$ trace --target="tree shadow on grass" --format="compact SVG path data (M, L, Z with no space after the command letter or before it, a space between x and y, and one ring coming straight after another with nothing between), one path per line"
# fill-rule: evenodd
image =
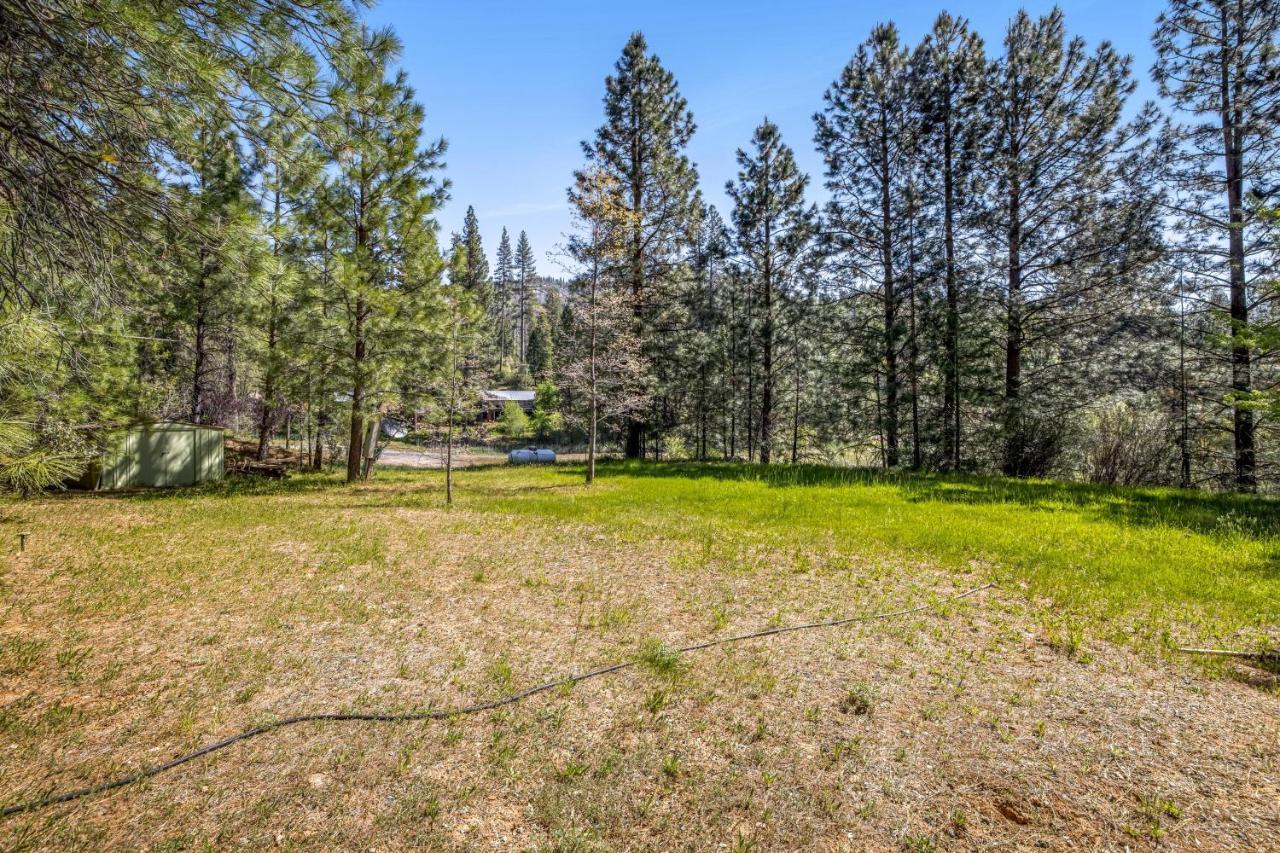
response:
M301 494L319 491L341 486L343 482L332 474L308 474L280 479L233 475L218 481L188 486L98 490L67 489L63 491L43 493L41 500L99 500L122 499L142 502L184 500L200 497L219 498Z
M355 506L374 508L421 507L424 497L444 494L444 470L388 465L378 467L370 480L347 485L341 472L295 473L283 479L241 475L231 475L219 481L183 487L147 488L94 491L73 489L42 494L41 499L58 500L125 500L141 502L181 501L196 498L233 498L283 496L339 492L356 499ZM508 483L485 481L480 485L468 481L470 475L507 467L505 461L465 466L454 470L455 488L471 491L482 488L486 495L497 498L562 489L573 484L579 475L570 473L575 465L551 466L536 470L553 470L564 479L560 483ZM375 497L382 499L364 501L358 499Z
M924 473L814 465L786 465L768 466L737 463L659 463L630 461L608 465L614 474L641 477L660 477L755 482L774 487L886 486L898 489L909 502L940 502L969 505L1014 504L1040 511L1074 510L1093 518L1131 526L1168 527L1213 536L1236 536L1261 540L1280 538L1280 501L1269 497L1160 488L1112 487L1086 483L1021 479L979 475ZM1280 550L1275 561L1280 566Z

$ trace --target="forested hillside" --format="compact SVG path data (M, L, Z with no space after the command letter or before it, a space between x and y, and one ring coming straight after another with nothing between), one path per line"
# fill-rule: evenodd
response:
M483 388L539 386L564 439L637 457L821 462L1253 491L1280 487L1276 424L1276 187L1280 185L1280 4L1274 0L1173 0L1153 26L1154 68L1135 68L1122 44L1085 44L1060 12L1014 15L1000 41L986 44L960 15L943 13L917 44L888 22L875 27L814 97L813 138L785 139L767 116L736 153L739 176L726 187L732 210L707 205L689 149L700 105L687 103L658 46L633 34L604 82L601 125L582 128L582 168L564 179L576 226L560 246L532 246L519 221L482 223L470 208L460 234L442 235L436 217L450 199L446 143L397 62L401 45L340 0L162 0L0 0L0 485L25 493L73 478L95 451L83 424L186 419L254 436L260 458L286 428L320 465L345 465L350 481L370 475L361 451L371 417L399 417L457 433L471 426ZM804 175L792 151L814 145L825 172ZM1136 103L1136 81L1150 75L1160 102ZM481 227L502 229L497 245L484 245Z

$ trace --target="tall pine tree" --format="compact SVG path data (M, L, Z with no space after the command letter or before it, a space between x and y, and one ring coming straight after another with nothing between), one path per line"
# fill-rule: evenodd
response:
M759 341L761 384L759 431L760 462L768 464L771 460L775 439L778 375L775 362L780 346L780 316L789 299L793 280L811 239L815 211L805 205L804 194L809 179L797 168L792 150L782 142L779 128L766 118L754 132L751 151L739 149L737 156L740 169L737 181L728 183L726 191L735 204L733 213L738 253L759 291L760 316Z
M681 273L684 251L691 239L699 206L696 169L684 152L696 125L672 73L665 68L657 56L649 53L644 36L637 32L630 37L615 67L615 73L606 79L605 120L592 141L582 143L591 169L610 179L602 184L614 195L613 204L625 211L629 229L624 256L615 262L623 267L617 275L628 287L635 325L633 331L644 343L651 370L662 342L654 327L675 280ZM640 457L645 423L634 417L628 422L625 453L628 458Z
M1258 284L1274 279L1278 260L1274 222L1267 209L1276 205L1277 179L1280 175L1280 59L1276 47L1280 32L1280 10L1272 0L1174 0L1159 18L1153 40L1158 55L1153 73L1162 95L1170 101L1176 115L1165 130L1170 201L1187 260L1204 271L1201 281L1212 282L1206 297L1225 303L1228 320L1231 425L1235 487L1252 491L1257 485L1256 415L1246 401L1253 390L1259 355L1251 320L1268 299Z
M531 330L532 320L533 295L531 291L535 284L536 274L536 262L532 248L525 232L521 231L517 242L515 258L515 275L517 290L517 318L519 357L522 365L527 363L528 336Z
M338 81L331 96L336 108L320 137L327 143L333 164L323 192L324 227L333 234L337 261L325 312L334 348L344 353L335 366L342 374L350 393L347 481L366 478L369 468L367 418L390 398L406 373L413 373L412 359L423 357L431 349L429 313L442 266L435 238L434 211L446 196L447 186L435 178L445 147L443 140L422 148L420 141L423 112L402 72L388 73L400 47L390 32L363 32L359 55L338 69Z
M955 470L961 467L962 449L961 382L961 295L968 272L964 267L964 253L957 248L957 233L971 220L976 192L975 183L987 122L981 107L987 81L987 63L981 38L969 29L967 20L942 12L913 56L913 85L916 104L923 118L917 152L922 179L932 190L936 229L943 249L942 270L945 292L945 315L941 369L943 380L943 465Z
M1051 375L1027 360L1032 356L1062 362L1051 346L1082 315L1073 309L1104 293L1114 280L1103 266L1146 235L1140 208L1150 209L1143 200L1117 200L1112 191L1125 187L1117 170L1123 153L1149 128L1150 116L1145 111L1131 124L1120 123L1124 102L1134 88L1129 61L1104 42L1090 54L1081 38L1067 38L1062 12L1056 8L1037 20L1020 10L1010 23L1004 40L1005 54L996 65L983 109L994 128L983 163L988 190L983 217L989 264L1004 273L1004 283L993 290L1004 312L1004 377L1000 423L1003 436L1000 464L1007 475L1046 475L1060 453L1057 406L1049 396Z
M899 362L904 336L900 286L904 235L898 208L915 155L916 130L910 97L907 53L893 24L878 25L824 96L826 108L815 116L817 145L825 160L831 200L827 207L825 237L841 259L843 273L855 281L864 276L872 287L864 294L878 300L881 308L881 343L876 382L877 406L884 444L883 463L890 468L899 464L899 410L902 377ZM883 378L883 401L880 397L880 374Z

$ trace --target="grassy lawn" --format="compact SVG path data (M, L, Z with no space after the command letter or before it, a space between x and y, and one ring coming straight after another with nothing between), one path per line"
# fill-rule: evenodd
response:
M246 743L135 787L0 822L3 848L397 847L559 849L733 848L916 849L1051 845L1071 836L1082 846L1266 846L1280 831L1280 700L1269 677L1220 661L1187 660L1170 650L1180 644L1258 647L1280 642L1280 504L1272 500L986 479L877 474L836 469L611 463L591 490L580 485L581 467L469 469L458 474L458 504L443 508L440 471L380 470L374 482L351 488L323 475L131 495L58 495L0 506L0 535L10 544L0 565L0 801L11 803L151 765L250 725L303 711L450 708L635 655L658 640L680 646L754 629L934 603L908 618L752 640L609 676L475 717L401 724L306 724ZM995 580L1000 586L955 604L941 598ZM26 553L16 554L17 531L31 531Z
M792 552L798 569L815 553L825 552L892 564L917 561L967 572L977 567L999 582L1023 586L1052 600L1054 612L1080 620L1081 627L1094 630L1131 629L1180 629L1179 639L1215 639L1250 628L1275 628L1280 619L1280 502L1268 499L1181 492L1173 489L1111 489L1081 484L869 472L817 467L706 466L633 464L617 466L618 476L595 491L551 490L504 499L493 508L529 517L533 524L576 520L604 524L627 535L662 536L697 545L698 559L725 565L750 559L748 551L761 545ZM572 483L578 471L556 471L556 479ZM489 496L473 492L469 505L484 506Z

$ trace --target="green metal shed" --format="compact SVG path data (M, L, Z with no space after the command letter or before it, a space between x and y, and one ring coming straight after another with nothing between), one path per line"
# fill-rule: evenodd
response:
M105 490L145 487L164 487L185 486L207 481L222 479L224 471L224 437L222 428L179 422L165 422L110 429L105 434L105 448L98 461L86 474L83 484L90 488Z

